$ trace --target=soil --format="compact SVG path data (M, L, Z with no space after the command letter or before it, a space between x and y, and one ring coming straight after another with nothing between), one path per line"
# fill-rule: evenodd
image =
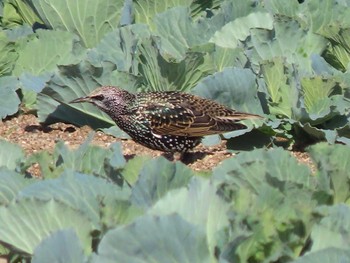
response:
M68 146L74 149L84 142L89 133L93 131L90 127L86 126L79 128L70 124L58 123L48 126L43 125L39 123L35 115L29 114L23 114L4 120L0 126L0 139L4 139L11 142L19 144L24 150L26 154L31 154L39 151L46 150L52 151L56 142L60 140L64 141ZM187 165L194 170L201 171L207 171L212 169L224 160L234 155L226 150L226 143L224 140L221 144L211 147L206 147L202 145L197 146L190 155L190 160ZM99 131L96 131L92 143L102 147L107 147L112 143L118 141L122 142L123 152L125 156L145 155L149 155L153 157L164 155L163 152L151 150L136 143L131 140L124 140L116 138ZM309 165L313 171L315 166L306 152L300 151L293 151L292 153L300 162ZM40 175L40 169L35 165L30 172L36 175Z

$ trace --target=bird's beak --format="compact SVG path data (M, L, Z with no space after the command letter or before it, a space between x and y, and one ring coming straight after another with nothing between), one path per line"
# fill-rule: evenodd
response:
M90 102L91 100L92 99L88 96L84 97L81 97L73 100L68 103L75 103Z

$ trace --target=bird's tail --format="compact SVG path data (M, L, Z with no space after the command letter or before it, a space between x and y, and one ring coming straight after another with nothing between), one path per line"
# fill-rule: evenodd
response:
M263 117L259 115L239 112L235 112L235 114L233 115L222 117L217 117L216 120L216 125L212 128L218 132L226 132L243 129L247 128L247 126L239 122L239 121L243 120L254 119L262 119Z
M227 116L217 117L217 119L224 120L228 120L235 121L251 119L262 119L263 117L259 115L255 114L246 113L242 112L235 112L234 114Z

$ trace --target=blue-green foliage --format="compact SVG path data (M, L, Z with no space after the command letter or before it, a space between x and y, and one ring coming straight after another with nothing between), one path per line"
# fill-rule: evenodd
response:
M308 166L299 163L288 151L278 148L267 150L259 149L243 153L226 160L204 178L179 162L171 162L162 157L151 160L141 157L125 161L119 144L113 144L106 149L91 145L88 141L75 150L70 150L62 143L58 143L52 155L44 151L25 158L19 146L2 141L0 145L0 155L5 156L11 149L13 162L3 161L0 168L0 231L1 253L22 258L32 258L33 262L61 261L68 262L114 262L117 257L123 262L164 262L165 257L177 262L284 262L289 261L306 262L313 254L317 259L324 255L322 262L334 262L340 257L345 262L349 260L350 219L349 199L348 146L322 143L313 146L308 150L315 164L313 172ZM42 179L29 178L28 169L34 163L39 163Z
M101 85L116 85L133 92L144 90L178 90L196 93L221 102L231 107L263 115L265 120L249 126L248 133L253 125L269 136L282 136L293 142L309 137L318 140L326 140L330 143L340 142L348 144L350 128L348 124L349 94L350 79L348 75L350 27L350 9L346 1L325 0L321 2L316 0L299 2L286 0L256 1L220 0L197 1L193 0L165 1L135 0L102 1L81 0L77 2L32 0L19 1L5 0L2 4L0 26L4 29L0 35L0 92L0 118L14 114L18 109L20 101L15 91L21 89L22 105L37 111L39 119L48 123L63 121L81 125L88 124L96 128L106 128L114 123L95 108L87 105L68 105L68 101L87 93ZM227 134L227 138L238 136L241 132Z
M224 134L228 139L245 133L237 144L232 138L227 147L243 150L274 143L270 137L281 136L292 142L308 137L329 142L313 145L308 151L314 163L314 170L296 160L289 152L278 148L253 150L224 161L204 178L181 163L168 161L162 157L153 159L141 155L127 161L122 154L121 145L117 143L106 149L91 145L89 139L77 149L71 150L62 142L57 143L52 152L43 151L26 156L20 146L0 140L0 256L8 256L10 262L29 259L35 262L298 262L350 262L350 220L349 161L350 153L347 145L332 144L338 142L350 144L349 108L350 10L348 1L322 0L297 1L285 0L253 1L231 0L134 0L76 0L5 0L0 3L0 118L17 113L20 104L37 111L39 120L49 123L63 121L81 125L88 124L95 128L108 128L114 124L108 117L90 105L69 105L70 100L88 93L100 85L117 85L132 92L152 90L178 90L190 92L213 99L238 110L263 115L265 119L247 123L247 130ZM42 178L31 178L29 166L39 164ZM205 138L207 143L219 142L217 136ZM118 130L108 129L112 133L123 136ZM249 132L256 126L260 131Z

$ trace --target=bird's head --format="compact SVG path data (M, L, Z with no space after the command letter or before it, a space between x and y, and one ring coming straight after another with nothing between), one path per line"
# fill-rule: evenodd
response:
M114 112L118 114L122 114L127 108L127 107L134 98L135 96L133 94L114 86L103 86L91 92L89 95L75 99L69 103L79 103L88 102L93 104L108 114Z

